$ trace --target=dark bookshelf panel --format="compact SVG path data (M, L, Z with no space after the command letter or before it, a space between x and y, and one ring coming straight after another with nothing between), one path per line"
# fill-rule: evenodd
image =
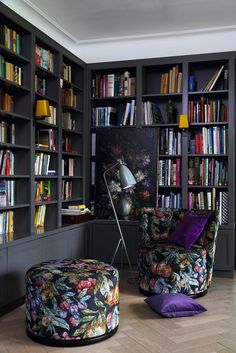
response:
M163 208L181 208L182 206L182 201L181 192L174 190L174 191L167 189L169 190L163 190L161 189L159 194L158 195L158 207Z
M206 91L228 90L228 80L229 76L228 65L228 60L213 60L215 61L194 62L189 65L189 91L192 92L199 91L197 92ZM192 85L191 80L190 76L194 82ZM221 67L223 69L220 71Z
M30 45L29 45L31 38L31 33L23 27L17 23L7 16L6 16L2 13L0 13L0 22L4 29L2 29L1 36L1 42L4 47L10 49L8 50L15 54L15 56L24 57L28 59L30 59ZM2 34L6 32L6 35Z
M99 97L104 98L111 97L136 96L136 68L128 67L128 68L125 67L121 68L109 68L107 69L94 71L92 74L91 93L91 97Z
M38 232L39 234L47 230L48 229L55 229L57 226L58 212L58 208L57 203L49 203L47 204L43 204L39 206L35 206L35 214L34 219L35 231L36 235Z
M30 234L30 221L29 223L30 215L30 208L28 207L24 208L20 208L13 211L14 213L14 229L13 240L17 240L23 238L29 234Z
M34 185L35 183L34 192L35 190L34 196L34 200L36 204L41 204L50 202L55 203L57 202L58 194L58 180L55 178L47 178L46 176L42 179L38 177L35 180Z
M112 102L108 102L100 101L93 101L92 109L91 126L94 127L120 126L136 126L136 99L129 99L125 101L121 100L112 100Z
M177 124L179 120L179 115L182 114L182 95L172 96L173 97L166 96L162 96L156 97L158 96L143 99L142 108L142 122L144 125L167 124Z
M69 179L63 179L62 182L62 201L70 201L72 200L81 198L83 194L83 183L82 179L73 179L67 180Z
M39 66L46 71L50 72L56 75L57 75L58 71L59 55L58 51L47 43L37 36L35 46L35 65Z
M35 94L39 96L44 97L44 99L48 99L56 101L58 101L58 92L55 88L57 84L58 78L54 75L53 75L44 69L43 71L41 67L39 71L38 69L35 74L34 82L34 86ZM47 72L47 74L45 74L45 70Z
M220 224L226 224L228 223L229 211L229 204L228 200L229 196L229 192L226 190L222 190L215 188L211 188L211 189L199 191L189 191L188 194L188 208L191 209L210 209L208 210L217 209L219 212L220 220Z
M182 63L177 63L175 64L145 66L143 69L143 83L142 94L163 94L182 93Z
M61 75L64 81L63 85L69 87L71 87L77 90L83 90L84 83L83 80L84 82L83 74L84 76L83 70L78 64L64 55L63 56L62 72Z
M189 134L189 143L188 150L189 154L218 155L224 154L227 155L228 151L228 143L229 145L228 136L228 125L214 126L204 126L194 127L194 129L190 129Z

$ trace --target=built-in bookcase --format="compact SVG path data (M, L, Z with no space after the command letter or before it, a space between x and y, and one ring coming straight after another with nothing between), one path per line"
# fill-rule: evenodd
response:
M183 76L181 63L174 63L165 65L152 65L143 67L142 72L142 123L143 127L148 126L152 126L158 129L159 142L158 155L159 156L158 165L157 181L158 187L158 192L157 207L164 207L179 208L182 204L182 183L181 178L182 146L182 135L178 127L178 119L183 110L182 101L182 86Z
M61 216L61 208L73 204L85 203L84 186L84 121L84 63L31 25L14 14L3 5L0 17L0 88L0 156L1 160L0 167L0 222L1 244L29 237L35 234L46 234L62 225ZM41 118L35 117L37 100L48 100L50 107L50 117ZM63 189L65 183L71 192L69 196L63 197ZM64 160L65 166L62 172L62 165Z
M227 225L229 220L229 179L230 175L229 162L229 79L230 72L228 60L215 60L202 63L196 62L189 64L189 77L194 77L194 85L192 86L189 78L188 95L188 113L190 122L190 126L188 136L188 207L200 209L219 209L220 221L222 225Z
M83 89L84 74L82 68L78 66L75 62L66 56L63 56L63 61L61 69L61 94L62 108L61 115L62 137L61 141L62 155L61 167L62 179L61 193L62 205L63 208L67 207L71 205L79 204L83 202L83 150L83 126L84 128L83 115L84 106L83 97L84 92Z
M35 177L34 184L35 196L34 201L35 201L34 224L35 232L39 234L52 229L58 226L58 216L59 206L58 202L59 158L59 90L58 84L59 80L59 70L60 56L59 51L54 48L37 36L35 39L34 64L35 69L34 84L35 102L34 107L36 107L37 101L43 99L48 100L50 109L51 116L41 119L34 117L35 149L35 154L34 158L35 164Z
M135 128L144 129L148 127L158 130L158 166L156 174L157 194L156 206L161 207L182 208L199 208L218 209L220 214L220 227L215 265L215 269L231 275L234 267L235 235L235 108L235 53L214 54L128 61L113 63L91 64L89 72L91 85L91 131L92 135L91 144L91 175L92 185L95 181L94 177L96 146L95 141L97 128L104 128L105 124L101 125L95 114L102 107L108 107L122 101L125 97L114 97L109 94L101 95L97 82L104 74L112 74L117 71L123 72L125 67L133 67L133 72L136 76L136 90L135 94L136 110ZM188 115L189 128L184 130L179 129L179 118L181 114ZM126 130L130 126L123 126ZM147 140L147 144L153 143Z
M0 213L1 223L0 238L2 243L21 238L24 232L30 232L30 178L31 142L30 138L31 130L31 68L30 45L31 35L28 31L23 29L1 13L0 18L1 31L0 38L0 109L1 139L0 146L0 180L1 196Z
M137 74L135 66L119 66L110 64L109 67L96 69L92 70L90 74L90 99L91 105L89 111L91 116L90 125L90 129L92 134L91 143L91 151L92 151L90 163L91 174L90 183L90 205L93 210L94 203L95 175L96 165L95 167L96 133L97 129L101 129L109 127L115 128L119 127L128 128L135 128L137 120L136 102L137 84Z

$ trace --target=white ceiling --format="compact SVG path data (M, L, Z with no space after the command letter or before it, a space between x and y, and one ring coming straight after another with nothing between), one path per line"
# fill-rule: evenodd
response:
M81 59L87 63L127 60L195 54L236 51L236 0L0 0L4 4L33 24Z
M214 30L236 28L236 0L132 0L22 0L25 3L77 43L81 43L95 41L105 41L112 38L136 37L180 32Z

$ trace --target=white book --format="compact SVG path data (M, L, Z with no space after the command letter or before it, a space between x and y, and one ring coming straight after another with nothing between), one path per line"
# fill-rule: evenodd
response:
M131 101L131 105L130 120L130 126L133 126L134 124L135 109L135 101L133 98Z
M114 95L114 87L115 75L113 74L108 74L107 77L107 96L109 97L113 97Z
M124 115L123 124L121 125L128 125L127 122L128 122L128 118L130 114L130 110L131 104L132 103L128 102L126 103L126 107Z

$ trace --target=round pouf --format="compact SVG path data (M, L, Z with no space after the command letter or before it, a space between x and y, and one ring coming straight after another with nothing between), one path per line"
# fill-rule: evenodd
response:
M26 322L26 331L28 336L39 343L56 346L72 346L83 345L93 343L107 338L114 334L118 328L119 320L119 277L118 270L110 265L95 260L85 259L66 259L43 262L32 267L26 272L26 300L25 304Z

